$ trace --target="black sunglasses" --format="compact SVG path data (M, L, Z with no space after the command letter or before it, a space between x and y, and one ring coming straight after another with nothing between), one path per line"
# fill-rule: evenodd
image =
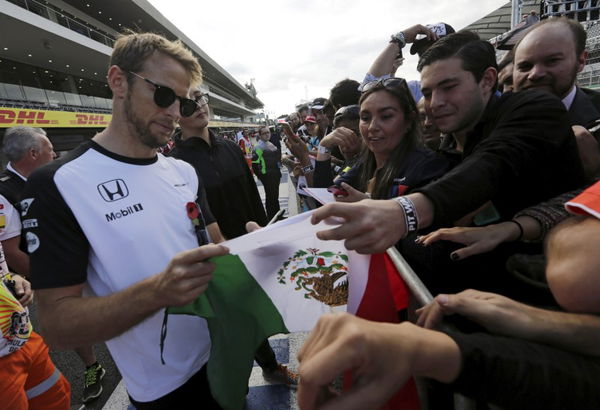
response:
M382 79L369 82L363 86L362 91L363 93L367 91L376 87L387 88L394 88L403 87L407 88L408 86L405 79L401 78L391 77L390 78Z
M403 78L389 77L391 78L382 79L370 82L364 85L362 90L363 96L365 92L371 90L375 91L377 90L386 89L391 91L394 90L400 91L400 95L398 95L403 101L403 105L406 105L409 111L416 111L416 103L412 94L405 79Z
M178 96L171 88L160 85L134 72L129 71L127 72L134 75L145 81L155 87L154 96L153 96L155 104L159 107L166 108L172 105L177 100L179 100L180 104L179 110L182 117L190 117L198 108L198 103L194 100Z

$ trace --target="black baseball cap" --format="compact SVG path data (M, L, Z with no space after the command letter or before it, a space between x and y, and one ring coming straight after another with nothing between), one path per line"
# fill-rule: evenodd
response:
M314 101L310 104L310 108L312 109L321 110L325 107L328 102L329 101L325 98L317 98L313 100Z
M437 34L439 39L440 38L450 34L455 33L453 27L445 23L437 23L435 24L430 24L426 25L427 28ZM410 55L418 54L420 55L435 42L424 37L424 38L414 41L410 49Z
M336 111L333 122L335 128L339 122L343 120L359 120L360 106L358 105L350 105L342 107Z

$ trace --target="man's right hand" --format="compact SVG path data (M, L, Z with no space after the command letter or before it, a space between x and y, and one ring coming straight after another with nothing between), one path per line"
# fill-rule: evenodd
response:
M298 354L300 365L300 382L297 396L300 407L306 409L326 408L331 409L366 409L378 408L401 387L411 374L413 358L417 345L411 336L404 331L404 326L393 324L371 322L348 314L322 315ZM328 387L333 380L346 370L352 370L354 378L353 388L340 394L329 394Z
M229 249L223 246L219 245L210 244L179 253L172 259L165 270L154 277L156 296L161 302L162 307L173 306L182 306L188 304L194 300L207 289L209 283L212 278L212 273L216 266L206 260L212 257L225 255L229 253Z
M432 378L447 384L455 380L460 370L461 359L460 350L454 341L444 334L419 328L408 322L398 324L371 322L349 314L323 315L298 353L298 359L300 363L300 379L297 397L300 407L307 410L318 409L357 409L371 409L380 408L412 375ZM338 394L331 394L329 387L333 380L347 370L352 371L353 387Z
M313 225L331 217L344 218L342 224L336 228L317 232L318 238L322 240L345 240L345 245L347 249L356 251L360 253L367 254L384 252L389 247L393 245L406 234L406 229L403 211L394 200L374 200L366 199L356 203L330 203L314 211L312 218Z

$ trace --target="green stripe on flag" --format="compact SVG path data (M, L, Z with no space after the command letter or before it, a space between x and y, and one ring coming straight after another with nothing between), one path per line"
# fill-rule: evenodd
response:
M186 314L200 316L206 318L211 336L211 352L207 368L212 394L224 409L243 409L248 383L256 350L261 343L270 336L288 331L280 314L268 296L250 273L237 255L226 255L210 259L216 266L215 272L206 292L191 303L185 306L168 308L168 314Z

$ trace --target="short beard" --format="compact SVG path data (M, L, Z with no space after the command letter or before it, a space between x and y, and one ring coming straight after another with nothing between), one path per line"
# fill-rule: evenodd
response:
M164 145L160 143L157 139L153 137L146 123L142 119L135 115L132 108L133 108L131 101L131 94L129 91L125 101L124 108L125 114L127 121L133 129L133 130L142 144L150 148L154 149L159 148Z

